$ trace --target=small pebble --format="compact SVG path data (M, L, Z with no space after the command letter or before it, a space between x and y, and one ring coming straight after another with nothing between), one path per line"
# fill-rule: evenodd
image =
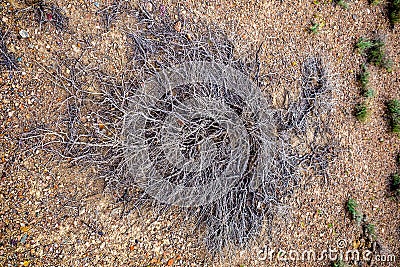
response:
M23 245L25 243L28 236L27 234L24 234L20 241Z
M182 25L181 21L179 21L175 23L174 28L177 32L180 32L182 29Z
M146 2L145 6L145 10L148 12L152 12L153 10L153 6L151 2Z
M29 33L25 30L21 29L19 32L20 36L23 38L28 38L29 37Z

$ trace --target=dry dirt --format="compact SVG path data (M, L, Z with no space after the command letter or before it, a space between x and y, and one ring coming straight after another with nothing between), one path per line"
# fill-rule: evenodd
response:
M271 98L272 107L285 107L285 93L293 99L300 83L300 65L309 56L321 56L329 69L335 90L332 128L338 145L338 155L327 171L329 175L327 180L316 177L306 177L291 196L284 200L285 205L278 208L271 225L267 225L259 238L247 248L234 250L225 258L211 256L195 236L180 223L180 215L172 211L165 215L153 214L149 211L128 211L125 203L114 196L120 192L104 191L104 184L96 179L93 170L58 162L57 157L45 153L41 150L27 151L33 145L20 139L21 134L57 120L59 104L64 100L65 93L48 80L47 68L55 65L61 56L79 56L82 49L90 47L86 60L111 64L116 72L124 64L126 36L116 25L124 25L125 29L135 31L137 21L131 16L119 16L109 30L105 30L97 11L111 4L108 0L103 1L74 0L54 2L69 19L69 26L62 31L50 23L39 24L31 5L13 1L0 3L1 27L5 37L7 49L16 56L19 69L10 71L2 67L0 79L0 180L0 266L329 266L332 261L282 261L275 259L263 259L260 249L267 247L275 249L303 251L314 249L316 253L345 244L341 249L357 248L363 250L357 242L362 239L362 227L357 225L346 210L345 203L350 198L357 200L360 209L367 217L367 221L374 224L381 255L395 254L396 262L375 262L379 266L400 266L400 202L390 198L390 176L397 171L396 159L400 149L400 138L391 132L386 115L385 101L400 97L400 56L399 27L390 27L386 5L371 6L367 0L351 1L347 10L326 1L301 0L297 1L155 1L152 9L162 6L178 20L192 18L215 24L236 42L241 51L254 51L261 45L261 73L265 78L262 88ZM357 76L364 58L353 49L359 37L384 37L388 56L394 61L393 71L389 73L382 69L371 67L371 85L378 94L371 102L372 114L366 123L359 123L353 115L354 106L362 100ZM308 30L314 21L323 25L316 35ZM26 30L30 37L21 39L20 30ZM136 3L132 1L133 6L140 5L146 8L146 2Z

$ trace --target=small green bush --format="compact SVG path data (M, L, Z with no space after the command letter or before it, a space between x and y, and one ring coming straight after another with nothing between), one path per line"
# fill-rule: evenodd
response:
M314 23L309 29L311 33L317 34L318 33L320 28L320 24L318 23Z
M373 43L372 47L369 50L367 56L368 62L369 62L377 66L382 66L382 65L384 61L384 57L385 55L383 50L384 46L384 42L380 40L375 40L371 43Z
M400 22L400 0L393 0L390 10L389 17L390 21L392 24L392 25L396 24Z
M342 260L338 260L334 262L333 262L332 266L335 267L348 267L348 265Z
M368 118L370 114L370 113L367 106L365 102L362 103L357 105L355 109L355 115L357 119L361 122L365 122Z
M368 234L372 240L375 240L376 238L376 234L375 225L370 223L369 222L366 226L365 224L365 230L366 234Z
M388 72L392 72L393 70L393 61L390 59L385 59L382 64L382 67L386 69Z
M363 96L367 98L371 98L375 96L375 91L372 89L368 88L370 76L370 72L369 72L366 64L362 64L361 68L361 72L359 78L361 84ZM367 111L367 107L365 105L365 109L364 107L358 107L361 109L356 113L361 112L360 115L362 115Z
M364 38L360 38L356 44L356 47L361 54L366 55L367 59L367 62L372 64L376 66L385 68L387 71L391 72L393 64L392 60L388 59L386 55L384 50L385 44L382 40L378 39L374 40L369 40Z
M362 68L361 74L360 75L360 79L361 85L364 90L366 89L369 83L369 80L370 74L368 70L366 65L364 63L361 68Z
M398 192L399 189L400 191L400 175L397 173L392 175L392 180L391 187L392 191L394 191Z
M352 216L353 219L357 221L357 223L360 223L362 221L362 217L363 217L362 213L357 210L358 205L356 201L354 199L350 198L347 203L347 208L349 212Z
M397 174L394 174L392 178L393 178L393 183L392 183L394 187L400 187L400 175L396 173Z
M369 90L365 90L363 94L364 97L371 98L375 96L375 91L372 89L367 89Z
M372 5L376 5L375 6L380 4L382 1L383 0L370 0L370 4Z
M400 195L400 175L397 173L396 173L391 176L392 180L390 186L391 191L394 192L394 195L391 197L399 199Z
M364 52L373 46L373 45L372 41L369 40L361 37L358 41L356 45L357 49L359 50L359 52L363 54Z
M354 199L350 198L347 203L347 207L349 211L352 215L356 214L356 209L358 206L358 205Z
M397 99L393 99L387 103L387 106L390 118L390 123L392 132L396 133L400 133L400 101Z
M343 9L347 9L349 8L348 3L344 0L338 0L337 3L337 5L343 8Z

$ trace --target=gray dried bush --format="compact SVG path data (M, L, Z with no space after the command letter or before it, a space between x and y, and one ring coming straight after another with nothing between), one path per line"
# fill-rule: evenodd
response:
M201 232L205 243L212 252L220 252L227 244L245 245L256 237L264 221L271 218L273 207L279 204L283 197L290 193L298 182L300 166L324 172L329 160L326 156L332 153L331 146L312 143L311 154L298 156L290 144L290 135L302 135L311 127L318 134L326 131L329 127L317 120L317 127L308 121L313 116L320 116L320 112L328 107L331 90L322 60L315 58L307 59L303 66L303 87L298 100L286 111L271 109L257 85L260 69L258 51L246 57L235 58L235 40L229 40L223 32L216 27L199 22L195 24L190 21L180 21L180 26L164 12L150 15L142 7L136 11L138 24L136 31L128 32L127 54L129 61L119 75L111 75L95 65L85 65L78 59L66 59L48 73L55 84L66 91L67 97L62 106L60 116L61 120L57 124L37 132L42 141L41 147L56 154L61 158L73 164L96 167L99 176L105 179L109 187L121 193L116 200L134 202L132 209L151 209L155 213L165 212L173 207L178 207L190 221L194 221Z

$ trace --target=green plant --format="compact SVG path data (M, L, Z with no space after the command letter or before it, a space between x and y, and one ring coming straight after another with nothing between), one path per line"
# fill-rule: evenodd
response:
M369 90L365 90L363 94L364 97L371 98L375 96L375 91L372 89L367 89Z
M376 66L385 68L389 73L390 71L391 73L393 64L392 60L388 59L386 55L384 50L385 44L382 40L378 39L374 40L369 40L364 38L360 38L356 44L356 47L361 54L366 55L368 63L372 63Z
M384 42L380 40L376 40L372 41L373 45L372 46L369 50L367 56L367 61L377 66L382 66L384 62L384 58L385 56L383 48L384 48Z
M392 197L400 196L400 176L397 172L396 174L393 174L392 177L391 190L394 191L394 196Z
M400 175L396 173L397 174L395 174L392 176L393 180L393 186L398 187L400 187Z
M370 0L370 4L373 5L378 5L383 1L379 0Z
M393 25L400 22L400 0L393 0L390 10L389 17L390 21L392 24Z
M397 195L399 195L400 191L400 175L397 173L396 173L392 175L392 182L390 186L390 187L393 192L394 190Z
M357 211L356 209L358 206L358 205L354 199L350 198L347 203L347 208L352 215L355 215Z
M362 64L361 67L361 72L359 78L361 84L363 96L369 98L374 97L375 95L375 91L372 89L368 89L369 82L370 76L370 72L369 72L366 64ZM357 116L361 116L360 119L362 119L366 118L365 115L369 115L367 113L367 108L364 104L364 106L359 106L357 111L355 112L360 115Z
M369 110L368 109L367 105L364 101L363 103L357 105L355 109L355 115L357 119L361 122L365 122L368 118L370 114Z
M338 0L337 3L337 5L343 8L344 9L348 9L348 7L349 7L347 2L344 0Z
M368 223L369 224L365 225L365 231L371 238L371 239L375 240L376 239L376 235L375 226L374 224Z
M368 70L366 65L364 63L362 66L362 70L360 75L360 79L361 85L364 90L367 88L369 81L370 74Z
M362 219L363 216L362 213L357 210L358 205L356 201L354 199L350 198L347 202L347 208L350 214L351 214L353 219L356 220L357 223L360 223Z
M393 66L393 61L390 59L385 59L383 62L382 67L384 67L388 72L392 72L393 68L392 70Z
M340 259L338 260L334 262L333 262L332 266L335 267L345 267L349 266L342 260Z
M309 29L311 33L317 34L320 28L320 24L318 23L314 23Z
M400 133L400 101L397 99L393 99L387 103L387 107L389 112L390 119L390 123L392 132L396 133Z
M373 42L372 41L361 37L358 41L356 45L356 47L359 51L359 52L363 54L364 52L373 46Z

